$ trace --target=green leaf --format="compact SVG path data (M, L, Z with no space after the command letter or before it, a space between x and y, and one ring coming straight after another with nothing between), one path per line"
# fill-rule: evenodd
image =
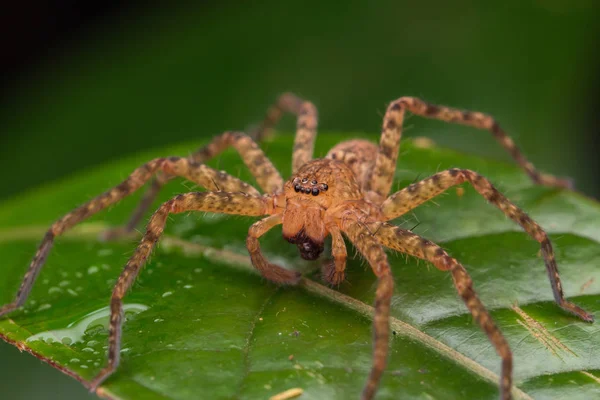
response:
M357 398L369 371L371 356L371 328L375 278L359 257L348 262L348 281L335 291L319 283L318 263L303 262L276 229L261 240L263 249L271 260L306 272L301 286L279 288L252 272L243 242L253 218L190 214L171 217L163 240L127 297L121 364L117 372L98 390L102 396L119 399L267 398L295 386L304 390L303 398ZM515 397L588 399L600 396L600 340L598 328L564 313L554 303L538 245L472 189L467 186L463 195L454 189L395 222L436 241L462 262L474 278L475 288L510 342L514 356ZM0 321L0 336L80 380L91 379L106 363L108 303L113 283L135 246L135 241L104 243L96 239L105 228L123 223L141 196L137 194L80 225L71 233L59 238L24 307ZM494 399L498 396L497 377L501 361L456 294L449 275L421 262L390 253L390 260L396 278L389 363L377 398L463 398ZM398 188L443 169L457 166L474 169L485 175L548 231L554 243L566 295L591 313L600 310L600 208L597 203L576 193L534 186L518 167L433 147L426 149L407 141L403 143L397 174ZM39 241L53 220L123 179L134 167L157 155L188 154L199 142L142 154L74 175L62 181L44 186L3 203L0 208L1 304L11 301ZM262 145L284 176L289 174L292 139L287 134ZM236 154L229 150L211 164L253 182ZM362 135L320 134L316 156L343 139ZM196 189L190 184L175 180L160 194L163 201L177 193Z

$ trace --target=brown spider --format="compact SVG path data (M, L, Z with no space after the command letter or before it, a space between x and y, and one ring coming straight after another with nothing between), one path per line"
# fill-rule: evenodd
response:
M113 290L110 307L108 363L88 385L92 391L117 369L119 358L123 313L122 300L162 234L169 214L196 211L267 217L250 226L246 242L252 263L264 277L278 284L296 284L301 275L268 262L260 251L259 238L276 225L282 224L283 238L297 245L302 258L315 261L322 253L325 238L331 234L333 261L322 267L323 278L332 285L339 285L344 279L347 254L342 234L347 237L369 263L378 279L375 304L373 357L371 371L362 393L362 399L373 399L384 370L388 351L390 302L395 287L384 246L430 262L440 270L450 272L456 289L477 322L489 338L502 360L500 387L501 399L511 399L512 355L508 344L474 291L471 279L463 266L437 245L413 233L386 222L404 214L453 186L467 181L486 199L519 225L540 244L555 300L560 307L586 321L593 322L593 316L565 299L551 243L544 230L496 189L486 178L471 170L453 169L441 172L390 195L402 131L404 115L407 110L417 115L489 130L500 143L537 184L559 187L570 187L569 181L540 173L525 158L492 117L479 112L464 111L428 104L416 98L403 97L392 102L385 113L379 147L365 140L351 140L338 144L322 159L312 160L318 113L312 103L304 101L291 94L284 94L270 110L255 137L259 138L272 128L284 111L298 115L291 176L287 183L251 137L241 133L226 132L188 158L175 157L154 159L138 168L123 182L64 216L50 227L33 259L13 302L0 308L0 316L9 313L24 303L56 237L83 220L128 196L157 175L126 227L106 233L109 238L133 230L165 181L175 176L184 177L210 191L181 194L161 205L151 218L141 242L127 263ZM265 194L261 195L255 188L224 172L217 171L203 164L230 146L237 150Z

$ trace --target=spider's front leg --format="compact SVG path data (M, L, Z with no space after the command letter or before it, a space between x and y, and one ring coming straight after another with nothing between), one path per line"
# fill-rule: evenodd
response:
M110 306L111 312L110 316L109 333L108 365L89 383L90 390L94 390L115 371L119 363L120 348L123 317L123 299L127 291L132 285L162 234L169 214L196 211L212 212L250 216L258 216L272 213L272 205L268 197L251 196L245 193L205 192L198 192L179 195L163 204L153 215L148 223L146 231L139 245L127 263L117 281L112 294Z
M184 177L210 190L221 190L243 192L253 195L258 195L258 191L246 183L230 175L213 169L204 165L191 162L188 159L177 157L155 159L134 170L127 179L115 187L70 212L51 225L31 262L13 302L0 307L0 316L13 311L24 303L46 259L56 237L63 234L75 225L135 192L158 172L163 172L173 175Z
M442 121L470 126L479 129L488 130L507 151L517 163L530 177L535 183L553 187L572 188L572 182L567 179L558 178L552 175L541 173L524 156L511 138L507 135L494 118L489 115L480 112L460 110L448 107L430 104L414 97L402 97L390 103L384 117L379 149L375 165L371 177L369 189L373 192L382 200L389 194L393 181L402 133L405 112L409 111L415 114L426 118L437 119Z
M473 171L464 169L451 169L436 174L419 182L414 183L392 195L382 203L381 209L385 220L391 220L403 214L445 191L449 188L467 181L488 201L498 208L509 218L520 225L525 231L531 237L540 243L543 256L556 303L565 310L588 322L592 322L594 317L578 306L565 299L552 245L546 232L524 212L510 201L495 188L488 179Z
M389 224L380 222L374 222L355 229L373 232L378 241L385 246L403 253L431 262L434 266L443 271L450 271L453 281L458 293L481 328L486 334L502 360L502 365L500 382L501 400L511 400L512 376L512 355L509 344L493 321L489 313L474 291L471 279L464 267L456 260L448 255L443 249L434 243L411 232Z

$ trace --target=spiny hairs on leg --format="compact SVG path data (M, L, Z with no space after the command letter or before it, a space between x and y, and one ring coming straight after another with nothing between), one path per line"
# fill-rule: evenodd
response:
M179 195L165 203L154 213L149 222L144 236L119 277L113 291L111 299L111 311L109 329L108 365L89 383L90 390L94 390L115 371L119 363L120 345L120 340L122 332L123 312L122 304L124 296L132 285L162 234L169 214L193 211L200 211L252 216L265 215L269 208L265 197L251 196L245 193L205 192L193 192Z
M449 188L467 181L489 202L498 208L509 218L521 226L528 235L540 243L548 275L556 302L560 307L585 321L592 322L594 317L578 306L568 301L564 297L562 286L554 254L550 240L546 232L524 212L510 201L495 188L488 179L473 171L464 169L451 169L436 174L419 182L414 183L392 195L384 201L381 207L382 213L386 220L391 220L413 209L428 200L440 194Z
M440 247L434 243L411 232L384 222L375 222L366 225L369 231L374 233L375 237L385 246L398 251L430 262L437 268L451 273L456 290L481 328L485 332L496 351L502 359L502 372L500 380L501 400L511 400L512 376L512 355L509 344L493 321L489 313L474 291L471 279L464 267L455 259L451 257Z
M531 178L536 183L553 187L572 188L572 182L567 179L558 178L552 175L540 173L523 155L514 142L504 131L493 117L483 113L474 111L466 111L438 105L429 104L415 97L402 97L390 103L384 117L379 151L372 177L370 189L383 198L389 194L392 185L401 138L405 111L409 111L416 115L433 119L470 126L475 128L488 130L508 152L518 164Z

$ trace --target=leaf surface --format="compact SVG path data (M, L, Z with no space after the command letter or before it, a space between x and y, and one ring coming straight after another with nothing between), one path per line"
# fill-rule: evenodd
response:
M301 286L278 288L253 272L243 244L253 218L190 214L170 217L165 237L125 300L127 320L124 326L121 367L98 391L102 396L119 399L265 398L294 387L304 389L303 399L357 399L369 370L371 355L371 316L376 280L360 257L348 261L348 281L333 291L319 283L319 263L302 262L294 245L287 244L276 228L260 241L270 260L306 272ZM438 242L464 264L472 276L477 291L513 348L516 398L555 398L586 399L600 396L600 337L597 326L577 320L556 307L537 244L469 187L462 194L454 189L393 222ZM113 284L135 246L135 241L101 242L96 239L102 230L124 222L140 197L138 193L85 222L56 243L25 307L0 321L0 336L81 380L91 379L106 363L108 304ZM396 281L389 363L377 398L430 399L466 398L497 399L497 376L501 361L456 294L449 275L422 262L389 253ZM396 176L398 188L450 166L474 169L491 179L497 187L545 228L552 237L566 295L593 314L600 310L600 208L597 203L576 193L534 186L518 167L437 148L422 148L409 141L403 143ZM199 142L142 154L73 175L67 179L35 189L2 204L0 214L1 303L10 302L46 228L64 213L121 181L135 167L155 156L188 154ZM285 177L290 173L291 137L285 134L262 145ZM230 150L209 164L254 183L236 154ZM198 188L182 181L173 181L162 191L161 200ZM325 134L319 136L316 156L351 135Z

